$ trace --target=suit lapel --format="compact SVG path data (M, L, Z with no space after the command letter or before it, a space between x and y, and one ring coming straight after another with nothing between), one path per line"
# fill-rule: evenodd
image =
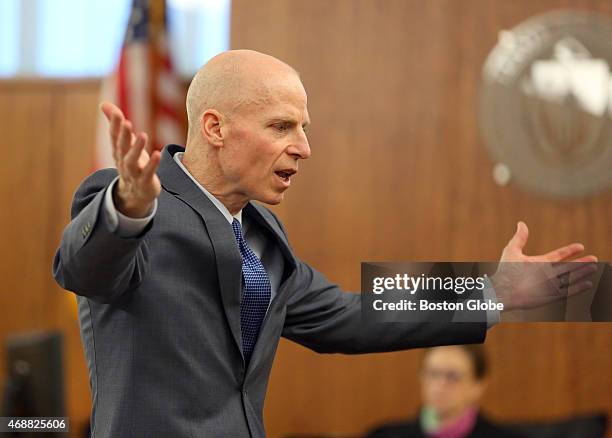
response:
M265 209L251 200L243 210L243 214L247 214L251 219L255 221L261 226L268 230L275 239L277 244L281 251L284 258L285 262L289 264L289 268L292 272L296 267L296 261L283 232L278 224Z
M221 295L224 309L232 334L239 350L242 355L242 342L240 322L240 301L242 282L241 270L242 266L242 259L231 226L223 215L201 190L192 181L178 165L173 158L174 153L185 151L182 147L175 145L168 145L162 152L162 159L159 166L158 173L162 184L165 189L186 203L200 215L204 223L213 247L215 256Z

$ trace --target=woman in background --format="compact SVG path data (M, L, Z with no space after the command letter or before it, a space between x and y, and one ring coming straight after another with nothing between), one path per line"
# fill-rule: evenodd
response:
M486 387L487 363L482 345L441 346L426 350L422 365L421 376L421 393L423 406L418 417L412 421L383 425L369 434L367 438L392 438L396 437L413 438L519 438L517 435L490 421L480 412L480 402Z

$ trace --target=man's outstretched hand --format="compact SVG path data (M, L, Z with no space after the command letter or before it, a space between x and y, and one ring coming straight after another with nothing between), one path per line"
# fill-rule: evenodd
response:
M498 302L504 303L504 310L526 309L546 304L561 298L577 294L592 288L592 283L586 278L597 270L597 258L592 255L578 257L584 250L584 246L578 242L554 250L545 254L536 256L528 256L522 253L528 238L528 229L525 223L519 221L515 234L503 250L497 272L490 278L496 292Z
M109 122L109 132L111 139L113 157L119 174L119 180L115 187L113 197L117 210L127 216L136 218L145 217L151 209L155 200L161 192L161 184L156 172L158 166L161 159L161 149L150 144L146 133L134 134L131 122L125 118L121 110L110 102L104 102L99 106Z

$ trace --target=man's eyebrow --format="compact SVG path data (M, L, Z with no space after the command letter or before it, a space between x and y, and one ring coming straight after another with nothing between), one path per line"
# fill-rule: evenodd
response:
M294 118L289 116L273 116L268 118L268 122L287 122L296 123Z
M296 118L295 118L291 116L276 116L268 118L268 123L282 122L286 123L290 123L296 125L298 124ZM304 127L310 125L310 119L308 119L303 122L302 126Z

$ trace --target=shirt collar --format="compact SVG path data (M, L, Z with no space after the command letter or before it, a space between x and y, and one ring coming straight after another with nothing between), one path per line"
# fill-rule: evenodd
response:
M228 221L231 225L233 222L233 218L237 219L242 227L242 209L236 215L232 215L224 204L220 201L198 182L187 169L182 162L182 158L185 152L176 152L173 157L179 166L187 175L204 193L210 200L218 209L224 216Z

